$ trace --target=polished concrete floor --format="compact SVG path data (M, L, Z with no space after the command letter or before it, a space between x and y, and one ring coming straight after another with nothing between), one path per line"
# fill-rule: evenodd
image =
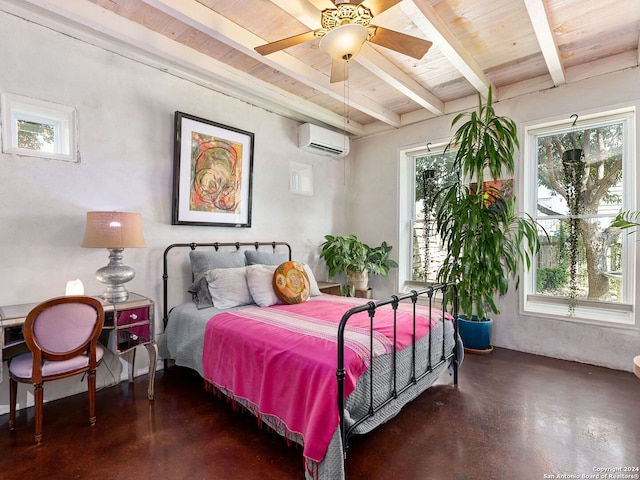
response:
M632 468L628 475L637 475L640 464L640 380L630 373L536 356L497 348L491 355L468 355L460 372L459 386L437 385L404 408L400 415L370 434L353 439L346 462L347 479L520 480L562 478L639 478L603 475L598 469ZM175 367L157 374L155 401L146 400L146 377L97 392L98 423L91 429L86 422L88 408L85 394L47 403L44 409L44 439L40 447L33 444L33 409L20 411L15 432L8 431L8 415L0 416L0 478L4 480L41 478L52 479L298 479L303 479L302 451L276 435L260 428L250 415L233 410L231 405L204 390L202 380L190 371Z

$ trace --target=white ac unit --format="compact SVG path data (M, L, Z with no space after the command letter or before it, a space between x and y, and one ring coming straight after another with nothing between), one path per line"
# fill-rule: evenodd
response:
M300 125L298 135L299 147L307 151L322 155L337 157L348 155L350 145L348 136L308 123Z

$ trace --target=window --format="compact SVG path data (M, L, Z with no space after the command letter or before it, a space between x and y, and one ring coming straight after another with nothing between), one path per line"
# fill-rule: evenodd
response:
M634 247L628 236L609 226L620 210L634 210L633 167L633 112L627 111L590 117L579 122L527 127L525 143L526 158L525 185L529 186L525 208L548 233L548 237L541 232L541 249L526 282L524 311L566 316L592 321L605 321L632 324ZM576 241L576 248L572 249L572 231ZM576 272L572 283L571 270ZM573 152L577 152L576 158L572 159Z
M2 151L6 153L55 159L75 162L77 158L75 109L45 101L9 94L2 94Z
M455 151L444 152L445 144L432 150L422 149L405 153L405 160L406 168L404 172L406 188L400 190L405 204L404 213L406 229L400 233L401 243L400 260L404 259L404 264L400 269L405 285L413 283L436 282L436 277L444 252L441 247L441 243L436 233L433 221L433 213L437 207L437 191L450 184L454 180L451 165L455 156ZM402 249L406 252L403 256Z

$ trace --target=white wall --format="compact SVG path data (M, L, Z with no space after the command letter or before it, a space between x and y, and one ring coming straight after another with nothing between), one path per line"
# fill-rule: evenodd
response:
M345 173L342 162L297 149L298 123L155 69L1 12L0 17L0 91L73 106L78 110L80 164L0 154L0 306L36 302L63 294L67 279L81 278L88 294L100 294L105 288L95 278L95 270L107 264L107 249L81 249L86 211L95 210L122 210L142 213L146 248L124 250L124 263L136 269L136 277L127 285L130 290L156 299L156 330L161 330L162 254L167 245L178 242L249 241L290 241L295 259L311 264L320 280L327 278L324 263L318 261L319 246L325 234L344 228ZM171 225L174 119L175 110L255 133L252 228L235 228ZM289 159L313 166L315 196L289 194ZM111 360L101 367L99 385L109 384L127 373ZM84 390L86 384L68 383L45 387L46 399ZM0 385L0 414L8 410L8 381L5 367L4 380ZM145 366L146 349L139 349L136 365ZM32 401L21 392L19 402Z
M397 213L399 202L399 153L402 149L429 142L447 141L451 135L450 125L452 114L400 129L387 134L360 139L354 145L355 156L351 198L354 206L349 224L365 241L378 242L386 240L394 246L398 245ZM603 327L541 317L519 315L520 295L513 288L499 303L501 314L494 319L494 345L549 356L632 371L633 357L640 354L640 337L638 329L628 330L612 327ZM518 124L522 146L523 125L553 119L568 119L572 113L582 114L622 106L640 107L640 67L620 72L496 103L495 108L498 114L509 116ZM375 278L378 291L386 294L398 289L397 268L388 278ZM636 280L636 302L640 301L640 281ZM635 136L640 139L640 121L636 120ZM640 318L637 307L635 311L636 326L640 326ZM640 168L636 168L636 185L640 184ZM515 184L519 186L520 172L516 171ZM640 256L636 255L636 277ZM636 160L640 147L636 143Z

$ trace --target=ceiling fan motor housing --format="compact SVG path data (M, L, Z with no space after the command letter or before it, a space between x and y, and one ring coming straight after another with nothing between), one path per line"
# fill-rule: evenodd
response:
M316 30L316 36L322 37L332 30L340 26L350 24L356 24L367 28L369 40L375 31L375 28L368 28L373 16L370 9L361 5L355 5L348 3L337 5L336 9L326 9L322 11L321 24L323 28Z

